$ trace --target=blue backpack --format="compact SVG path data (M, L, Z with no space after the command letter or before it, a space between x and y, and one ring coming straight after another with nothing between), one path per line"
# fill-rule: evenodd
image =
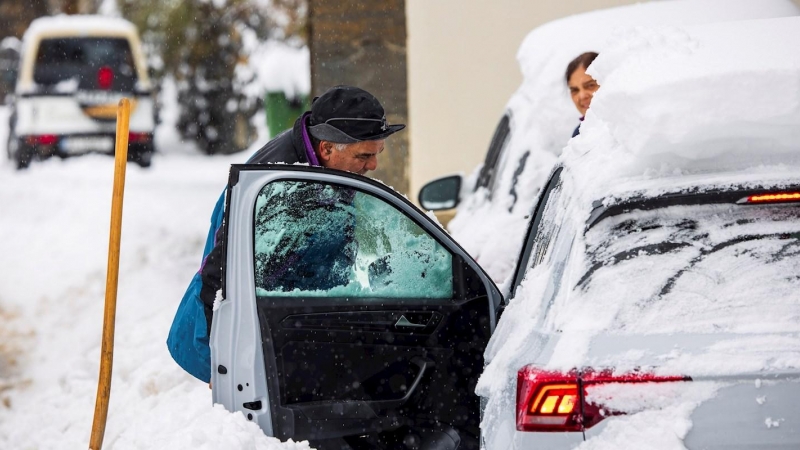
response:
M207 383L211 380L211 362L209 342L209 337L203 303L199 297L203 281L199 270L192 279L179 305L171 326L167 340L167 346L172 357L182 368L195 377ZM216 233L223 221L225 196L224 191L217 202L211 217L211 223L203 254L203 262L214 247Z

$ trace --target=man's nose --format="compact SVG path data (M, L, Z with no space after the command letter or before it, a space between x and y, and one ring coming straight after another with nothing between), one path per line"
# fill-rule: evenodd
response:
M373 171L377 169L378 163L377 156L371 156L373 157L369 158L365 166L365 168L369 171Z

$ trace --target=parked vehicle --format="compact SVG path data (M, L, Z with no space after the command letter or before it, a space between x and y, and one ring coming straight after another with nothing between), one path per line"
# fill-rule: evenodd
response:
M486 405L481 429L486 449L534 448L565 449L585 444L598 448L779 449L800 447L800 304L798 252L800 243L800 102L781 93L800 88L800 55L791 50L800 44L800 16L758 21L733 22L678 29L636 29L595 60L595 73L604 90L596 96L580 137L571 140L545 186L532 216L512 287L511 300L484 356L488 364L476 389ZM748 87L722 99L739 85ZM634 49L635 42L650 42Z
M268 435L309 441L317 449L454 449L574 448L591 440L603 448L795 448L800 446L800 290L800 175L800 103L785 92L800 92L800 17L681 28L636 28L597 58L595 72L602 87L578 137L567 144L526 222L527 230L505 296L478 263L428 216L386 185L358 175L312 167L281 165L232 165L228 186L224 232L226 263L221 299L215 306L211 337L213 400L257 423ZM456 201L454 196L440 195L432 200L444 205ZM449 192L458 192L459 179L450 179Z
M113 154L117 105L122 96L132 99L128 158L143 167L149 166L155 150L153 140L155 117L153 93L137 31L134 25L122 19L97 16L58 16L40 18L33 21L23 37L22 52L10 119L8 156L15 161L18 168L26 168L33 159L44 159L53 156L65 157L94 152Z
M457 207L457 213L447 227L456 239L479 261L494 280L507 292L527 226L529 214L557 159L579 121L579 115L571 101L564 77L567 65L575 57L586 51L603 52L614 35L622 29L638 26L674 26L800 15L800 9L789 0L698 0L649 2L589 12L552 21L531 31L520 47L517 57L523 77L523 83L510 99L488 147L484 163L465 179L459 174L431 181L420 190L419 201L425 210L441 210ZM452 198L455 186L459 188L454 201L440 202L439 198Z

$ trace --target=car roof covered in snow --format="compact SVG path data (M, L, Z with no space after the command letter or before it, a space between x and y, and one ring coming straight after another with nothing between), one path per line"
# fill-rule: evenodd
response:
M603 53L614 41L613 36L623 30L641 26L663 26L676 25L685 26L710 23L795 16L800 14L800 9L789 0L676 0L641 3L579 14L547 23L531 31L520 46L517 56L524 79L521 89L535 108L548 108L548 113L537 121L543 121L542 132L556 134L561 142L566 142L578 120L578 115L566 89L565 72L569 62L582 53L589 51Z
M571 141L564 151L565 161L570 164L576 180L587 188L622 198L634 191L649 191L652 195L699 186L710 189L728 186L784 185L797 183L800 164L800 52L800 16L764 20L733 22L681 28L637 28L618 35L615 42L596 61L590 71L601 84L581 129L581 135ZM600 174L595 167L605 167Z

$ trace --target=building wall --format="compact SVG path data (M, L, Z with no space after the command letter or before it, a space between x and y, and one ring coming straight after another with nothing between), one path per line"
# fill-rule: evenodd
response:
M495 0L488 2L457 0L407 0L408 50L410 169L410 198L416 200L418 190L425 183L436 177L461 171L468 174L482 161L496 125L510 96L523 80L516 59L516 52L526 34L536 26L558 18L582 12L633 3L635 0Z

